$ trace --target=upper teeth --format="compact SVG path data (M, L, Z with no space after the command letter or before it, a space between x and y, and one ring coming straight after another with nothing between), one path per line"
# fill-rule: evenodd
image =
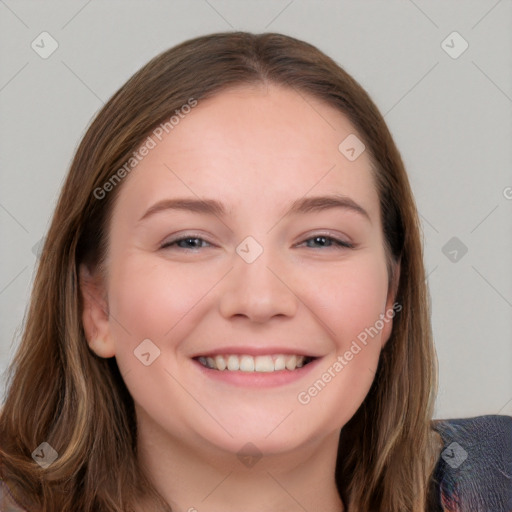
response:
M222 370L253 372L270 372L282 370L294 370L303 366L307 358L304 356L278 354L280 355L266 355L253 357L249 355L218 355L214 357L199 357L198 360L201 364L209 368L224 371Z

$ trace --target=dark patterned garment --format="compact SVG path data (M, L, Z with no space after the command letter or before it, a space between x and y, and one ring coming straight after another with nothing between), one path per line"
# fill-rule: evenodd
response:
M444 446L436 468L434 478L438 491L440 510L444 512L512 512L512 417L501 415L490 415L471 418L434 421L434 428L443 438Z
M489 415L471 418L442 420L434 420L433 427L443 438L444 446L435 471L433 482L438 500L430 512L512 512L512 416ZM0 480L0 512L26 512L15 501L6 484Z

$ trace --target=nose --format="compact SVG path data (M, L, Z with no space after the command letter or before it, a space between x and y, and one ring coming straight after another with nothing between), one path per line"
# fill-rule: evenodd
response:
M224 318L245 317L254 323L264 323L275 317L292 317L296 314L299 300L293 288L293 284L282 269L283 265L278 265L275 258L271 258L269 252L264 251L254 262L248 263L235 254L234 267L226 277L220 300L220 313Z

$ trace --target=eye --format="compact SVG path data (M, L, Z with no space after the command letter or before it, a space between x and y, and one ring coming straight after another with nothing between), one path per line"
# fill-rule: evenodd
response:
M354 248L354 245L346 241L327 235L316 235L309 238L300 244L298 244L299 247L304 245L309 248L328 248L349 249ZM191 235L189 236L185 236L164 242L161 246L161 249L175 248L192 250L196 250L212 246L211 244L202 238Z
M354 248L354 245L350 243L330 236L324 235L316 235L304 241L301 245L306 244L307 247L312 248L350 248L348 249Z
M194 236L185 236L172 240L166 241L161 245L161 249L176 247L182 249L189 249L194 250L210 246L210 244L202 238Z

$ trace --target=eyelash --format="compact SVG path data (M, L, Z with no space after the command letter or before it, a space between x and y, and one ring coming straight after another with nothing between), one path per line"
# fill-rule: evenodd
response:
M340 249L352 249L355 247L354 244L326 235L320 234L310 237L300 244L301 245L308 241L313 240L318 238L322 238L334 244L332 246L323 246L329 248L334 247ZM189 250L194 250L199 249L196 247L178 247L178 243L185 241L194 240L200 240L204 242L209 243L201 237L193 236L185 236L177 239L168 241L161 245L160 249L166 249L175 246L180 249Z

